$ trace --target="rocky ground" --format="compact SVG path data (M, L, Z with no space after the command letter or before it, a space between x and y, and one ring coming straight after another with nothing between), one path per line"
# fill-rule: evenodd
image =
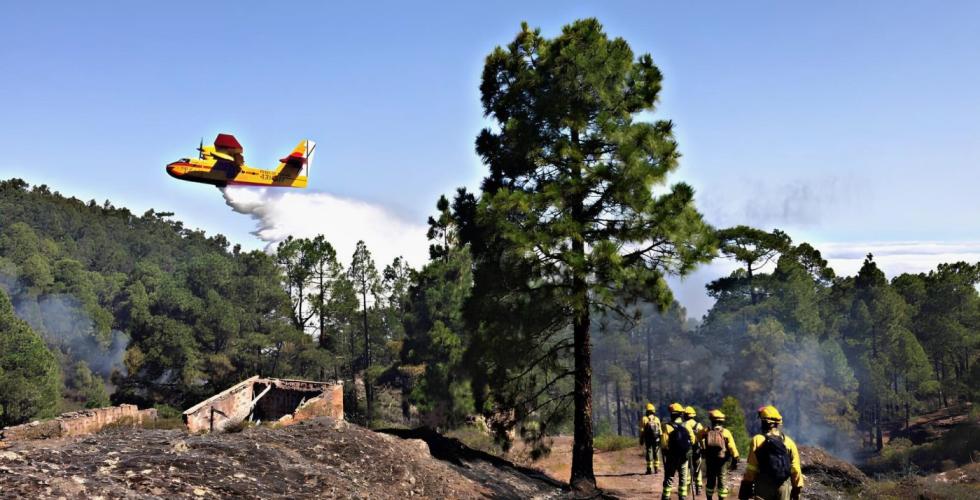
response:
M491 462L467 454L450 461L433 458L425 441L378 433L343 422L322 418L283 428L250 428L235 434L189 435L183 431L117 428L82 438L14 443L0 452L0 498L176 498L242 497L257 498L285 497L358 498L549 498L563 496L560 483L520 472L503 461Z
M469 448L458 441L429 431L394 429L376 432L341 421L321 418L284 428L255 427L231 434L190 435L183 431L118 427L87 437L13 442L0 452L0 498L198 498L223 497L274 498L573 498L564 482L569 477L571 458L571 437L555 437L551 454L540 460L517 465L496 456ZM980 465L972 464L931 476L902 478L892 481L870 481L858 468L819 449L800 446L806 483L805 498L826 500L848 498L980 498ZM663 474L646 475L641 448L634 447L616 451L597 452L593 463L601 492L590 498L660 498ZM730 478L729 487L735 499L745 462ZM519 447L509 456L522 456Z

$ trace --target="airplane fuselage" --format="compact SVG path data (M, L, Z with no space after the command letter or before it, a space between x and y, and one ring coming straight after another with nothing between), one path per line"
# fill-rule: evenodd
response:
M242 185L305 188L307 184L307 177L298 175L301 171L291 168L283 168L277 171L253 168L246 165L215 158L195 159L184 158L167 165L166 170L169 175L180 180L210 184L222 187L230 185Z

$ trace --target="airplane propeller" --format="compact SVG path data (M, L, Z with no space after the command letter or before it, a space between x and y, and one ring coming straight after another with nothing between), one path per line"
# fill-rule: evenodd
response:
M199 152L199 159L203 159L204 158L203 141L203 137L202 137L200 142L198 150Z

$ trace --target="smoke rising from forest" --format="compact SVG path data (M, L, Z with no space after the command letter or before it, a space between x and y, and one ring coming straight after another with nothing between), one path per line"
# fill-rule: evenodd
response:
M596 417L610 426L608 432L619 428L632 432L646 402L653 402L664 419L669 403L678 402L708 410L721 407L725 395L739 398L749 434L760 432L755 409L772 403L782 411L786 432L801 444L819 446L847 459L852 459L860 438L853 427L853 410L846 400L855 394L857 382L848 372L840 370L844 355L838 343L803 337L774 322L750 326L743 322L728 323L721 330L687 321L685 311L676 306L660 314L650 304L639 307L642 315L636 323L622 322L610 316L600 317L606 327L594 330ZM617 382L628 409L617 416L615 399Z
M265 189L227 187L221 190L226 202L235 212L251 216L256 222L255 236L267 243L266 250L273 250L276 244L289 236L297 238L311 238L322 234L335 247L339 259L345 261L352 255L359 239L365 241L379 269L402 255L411 266L420 266L428 260L428 244L425 226L409 222L381 206L320 192L302 192Z
M84 361L94 373L107 380L114 370L126 375L123 358L130 339L125 333L117 330L111 330L106 338L99 338L95 330L94 323L78 299L66 294L50 294L35 296L23 292L17 283L16 277L0 273L0 286L9 294L16 315L29 324L32 329L42 337L47 345L59 349L71 362Z

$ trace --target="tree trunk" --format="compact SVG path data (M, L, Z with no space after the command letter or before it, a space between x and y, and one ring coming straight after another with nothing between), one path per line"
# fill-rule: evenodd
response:
M326 295L324 291L324 272L321 267L319 282L319 293L318 297L319 303L319 340L319 347L323 349L330 349L330 340L327 336L326 331L326 322L324 313L326 309L325 305Z
M652 364L652 332L649 327L646 331L646 356L647 360L646 375L646 382L647 384L645 393L645 397L652 401L653 396L652 387L652 377L653 371Z
M943 400L943 408L949 408L949 400L946 389L946 361L939 361L939 395Z
M618 437L623 435L622 428L622 400L621 387L618 381L615 384L616 408L617 432Z
M905 409L905 429L908 430L910 423L910 401L911 396L909 382L907 378L905 380L904 411Z
M363 308L362 313L364 345L365 366L364 377L364 381L366 401L366 416L367 424L370 425L372 414L373 392L368 375L368 371L371 365L369 334L368 331L368 315L366 299L366 289L362 293L362 298Z
M611 430L613 419L614 419L612 409L612 396L611 396L608 382L602 385L605 398L605 403L604 407L606 416L606 420L609 424Z
M643 387L644 389L644 374L642 368L641 356L637 356L635 359L636 365L635 371L637 375L632 379L635 381L632 385L632 400L638 402L645 397Z
M874 423L875 429L875 442L876 450L880 452L883 448L883 435L881 425L880 406L880 402L876 402L874 411L875 413Z
M593 465L593 442L591 386L592 371L591 366L590 319L584 279L576 278L576 295L581 295L580 308L575 317L573 327L574 349L574 437L570 484L572 488L581 491L591 491L595 489L595 479Z

